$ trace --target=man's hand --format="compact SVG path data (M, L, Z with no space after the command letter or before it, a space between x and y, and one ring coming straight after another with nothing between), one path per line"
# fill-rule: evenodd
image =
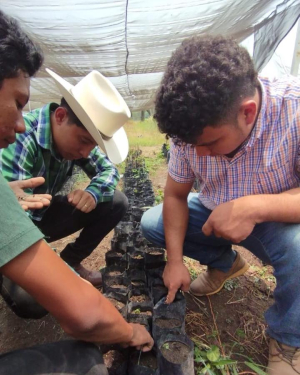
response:
M257 210L255 207L255 196L246 196L248 197L239 198L235 200L221 204L214 209L202 228L203 233L207 236L213 234L217 237L221 237L231 241L234 243L238 243L247 238L252 232L257 222L255 215Z
M177 262L167 262L164 270L163 277L164 283L168 290L168 294L165 302L169 304L173 302L178 289L188 292L191 281L190 275L188 270L186 266L185 266L181 260Z
M77 209L85 213L88 213L94 209L95 209L96 205L95 199L93 197L89 192L82 190L74 190L74 191L68 194L68 202L74 206Z
M30 179L24 180L20 180L9 182L9 186L13 191L17 198L21 206L25 211L29 209L40 209L46 206L49 206L52 198L52 196L48 194L28 194L24 192L24 189L33 189L43 184L46 180L42 177L36 177Z
M130 342L123 345L125 347L129 346L136 347L136 349L141 350L144 352L150 351L154 345L154 341L152 337L151 337L149 333L144 326L139 324L129 323L132 326L133 330L133 334L132 338Z

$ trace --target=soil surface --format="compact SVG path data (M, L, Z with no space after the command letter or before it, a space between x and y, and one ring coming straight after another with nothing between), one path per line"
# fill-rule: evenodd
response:
M266 334L266 323L263 316L264 312L273 302L273 292L275 285L271 267L263 265L257 258L244 248L235 245L236 250L249 262L251 266L244 276L228 281L220 292L213 296L196 298L188 293L184 293L187 301L186 330L190 338L208 346L215 345L219 346L221 353L238 361L240 370L243 374L252 373L243 363L250 358L257 364L266 365L267 361L268 346ZM57 341L70 338L62 330L53 317L49 315L39 320L31 320L18 318L6 305L0 296L0 353L43 343ZM114 232L110 232L88 258L84 260L83 265L92 270L99 270L105 266L105 253L111 249L110 243ZM151 180L155 191L163 189L167 174L167 166L163 165L156 171L155 175ZM206 268L193 260L184 259L193 279L199 272L203 272ZM78 232L68 237L49 244L59 252L65 247L68 242L73 241L78 236ZM146 148L145 156L157 153L157 148ZM106 360L110 362L112 356L107 356ZM117 355L114 351L113 355Z
M172 342L171 340L170 342L166 342L161 348L161 352L164 357L165 358L170 362L176 364L183 364L187 359L190 352L190 348L186 345L180 342L176 341Z

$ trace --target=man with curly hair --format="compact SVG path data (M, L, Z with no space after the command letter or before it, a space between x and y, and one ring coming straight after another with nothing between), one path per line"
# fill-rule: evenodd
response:
M168 174L163 205L157 206L145 213L142 219L142 229L146 238L152 242L166 247L168 258L163 277L168 290L167 302L172 303L177 289L190 290L196 296L211 295L218 292L226 281L245 273L248 268L246 261L232 248L233 243L244 246L264 262L272 265L278 284L274 293L275 303L266 313L270 340L268 373L272 375L284 375L300 374L300 276L299 272L300 256L300 187L300 82L295 78L287 77L274 82L258 76L248 52L231 39L218 36L192 37L184 41L171 58L156 97L156 118L160 131L172 138ZM208 266L206 272L201 274L191 283L189 272L183 262L183 254ZM189 193L196 178L200 183L200 193Z

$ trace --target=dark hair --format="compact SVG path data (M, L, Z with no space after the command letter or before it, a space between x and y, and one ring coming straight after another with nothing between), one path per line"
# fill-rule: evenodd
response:
M20 69L31 77L39 70L43 62L43 53L39 46L29 38L27 34L22 30L18 22L13 18L6 15L0 10L0 87L4 79L13 78L18 76Z
M71 124L75 124L79 127L86 129L85 127L75 114L65 99L62 96L60 106L66 109L68 114L68 123Z
M160 131L170 137L176 138L187 143L194 143L197 137L202 134L203 130L206 126L220 126L226 121L235 122L241 101L248 96L252 96L259 85L257 74L250 56L246 50L231 39L220 36L204 36L189 38L183 41L181 45L173 54L168 63L167 68L157 93L155 102L156 110L154 117L157 121Z

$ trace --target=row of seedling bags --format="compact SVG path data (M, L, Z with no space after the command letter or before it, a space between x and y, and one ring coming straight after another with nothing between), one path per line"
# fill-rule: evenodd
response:
M138 149L127 161L124 177L123 191L127 195L129 202L129 209L123 221L115 227L114 236L111 242L111 250L106 253L106 268L102 270L103 274L103 293L115 306L127 321L144 325L154 338L155 346L151 352L146 353L132 349L124 349L115 346L102 348L108 369L110 375L194 375L194 348L192 342L185 333L185 316L186 302L184 296L179 291L176 295L175 301L169 305L164 302L168 291L163 282L162 275L165 264L165 250L155 247L144 238L140 231L140 220L146 208L154 204L154 195L151 182L148 178L144 161L141 157L141 153Z
M185 333L185 318L186 302L184 296L178 291L174 302L169 305L165 303L167 291L162 279L163 266L148 269L132 268L126 268L122 265L113 265L103 269L103 293L119 311L124 318L129 322L143 324L152 335L155 345L152 351L148 353L128 349L124 350L119 347L102 349L115 357L108 369L110 375L154 375L194 375L194 350L192 342Z

